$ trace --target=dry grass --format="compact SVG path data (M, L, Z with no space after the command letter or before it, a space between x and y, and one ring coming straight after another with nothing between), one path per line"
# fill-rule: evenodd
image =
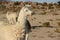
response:
M57 26L60 26L60 22L56 23L59 25ZM59 18L58 20L60 20Z
M60 28L58 28L60 27L56 28L55 32L60 33Z
M49 4L45 2L44 3L37 3L37 2L22 2L22 1L21 2L0 2L0 5L2 5L2 7L0 7L0 11L4 10L6 6L12 6L8 8L9 10L19 10L21 7L23 7L24 5L29 4L29 5L32 5L32 7L31 8L33 11L36 10L38 12L38 10L41 10L41 11L39 11L40 12L43 11L41 14L45 15L46 13L45 11L51 10L50 12L52 11L52 12L54 12L54 6L56 6L56 9L59 9L57 11L60 10L60 6L57 5L56 3L54 4L53 3L49 3ZM53 15L58 15L57 13ZM47 10L47 7L48 7L48 10ZM51 14L51 13L48 13L48 14ZM55 5L53 6L53 5ZM52 9L52 10L51 10ZM43 10L44 10L44 11Z
M50 26L50 23L49 22L45 22L44 24L43 22L43 26L48 27Z

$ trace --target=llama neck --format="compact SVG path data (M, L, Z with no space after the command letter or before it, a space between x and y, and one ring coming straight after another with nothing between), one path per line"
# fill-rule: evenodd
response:
M15 29L14 29L17 36L16 37L17 39L19 39L24 36L23 35L21 35L25 33L25 24L26 24L26 17L24 13L20 11L16 25L14 26ZM17 34L18 33L18 34ZM18 38L17 37L18 37Z
M27 17L24 15L26 14L22 12L22 11L20 11L19 16L17 21L17 25L25 26L26 21Z

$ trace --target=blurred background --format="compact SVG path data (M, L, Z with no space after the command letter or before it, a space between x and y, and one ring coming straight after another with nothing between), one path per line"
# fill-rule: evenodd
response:
M52 2L56 2L60 1L60 0L0 0L1 1L15 1L13 2L18 1L22 1L26 2L30 1L35 2L48 2L48 3Z

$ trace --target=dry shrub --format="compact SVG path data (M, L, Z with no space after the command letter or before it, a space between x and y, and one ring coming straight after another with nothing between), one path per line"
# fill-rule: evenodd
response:
M25 2L25 4L27 4L31 5L33 3L29 1L30 2Z
M60 15L55 12L53 14L54 15Z
M56 32L60 33L60 22L56 23L58 24L58 26L55 31Z
M36 19L36 17L33 18Z
M0 5L0 11L4 11L2 10L6 9L6 6L2 5Z
M54 9L54 7L50 6L48 6L48 9Z
M42 6L46 6L47 4L45 1L42 5Z
M25 2L25 4L28 4L28 2Z
M49 21L53 21L53 19L48 19Z
M40 21L39 23L41 23Z
M42 5L41 9L45 9L44 5L43 7Z
M56 23L59 25L57 26L60 26L60 22ZM60 19L59 18L59 20L60 20Z
M49 3L48 6L49 9L54 9L53 4L54 3Z
M44 24L43 22L43 26L48 27L50 26L50 23L49 22L45 22Z
M53 3L49 3L48 6L53 6Z
M46 12L44 12L40 14L45 15L46 15Z
M55 32L60 33L60 27L57 27L55 31Z
M13 6L14 5L20 5L20 2L16 2L18 1L14 2Z

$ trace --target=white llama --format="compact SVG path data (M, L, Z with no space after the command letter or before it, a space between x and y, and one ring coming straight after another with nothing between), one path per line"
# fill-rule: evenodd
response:
M27 32L26 27L26 22L28 15L32 15L32 11L28 9L30 8L26 7L28 6L24 6L20 11L17 22L15 22L17 23L13 25L9 24L4 24L6 25L1 24L0 27L0 40L20 40L21 37L22 39L24 34L25 35L26 30ZM27 40L27 38L25 39ZM27 35L28 37L28 34Z
M16 21L18 20L16 20L18 16L18 13L16 12L8 11L6 16L8 20L9 24L16 24Z
M9 24L16 24L18 16L19 11L18 13L16 12L8 11L6 17L8 20ZM29 7L30 6L32 5L25 5ZM27 22L29 22L28 19Z

